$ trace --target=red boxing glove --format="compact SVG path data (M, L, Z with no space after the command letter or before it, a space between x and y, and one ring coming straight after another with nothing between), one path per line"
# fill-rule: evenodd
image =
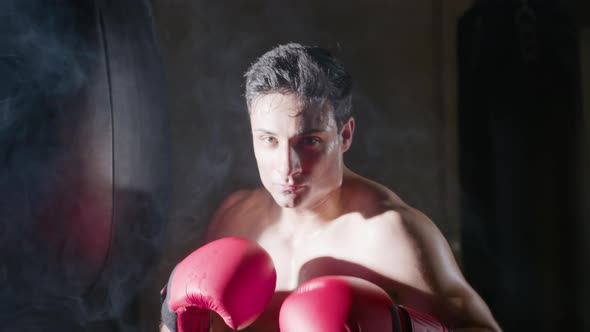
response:
M285 300L280 308L279 321L281 332L384 332L388 331L395 332L446 332L447 330L444 326L429 316L417 312L407 308L396 306L385 291L378 286L366 280L347 276L325 276L310 280L302 285Z
M393 302L384 290L372 283L359 278L343 276L324 276L307 281L285 299L281 307L279 315L280 332L337 332L348 331L378 332L393 331L392 310Z
M241 329L249 325L261 314L273 295L276 284L276 273L272 260L267 252L255 242L235 237L228 237L211 242L193 252L178 264L172 273L167 284L166 295L162 305L162 321L171 331L184 332L203 332L208 331L210 310L214 311L221 316L227 325L232 329Z

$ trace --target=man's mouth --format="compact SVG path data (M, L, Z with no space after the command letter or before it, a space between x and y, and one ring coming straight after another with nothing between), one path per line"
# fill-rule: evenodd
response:
M305 186L303 185L280 185L281 191L286 192L291 192L293 193L298 192L304 189Z

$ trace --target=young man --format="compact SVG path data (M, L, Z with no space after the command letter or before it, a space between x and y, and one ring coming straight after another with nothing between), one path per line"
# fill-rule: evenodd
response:
M428 217L406 204L393 192L379 184L356 174L345 166L342 156L352 145L355 123L351 110L351 78L341 65L327 52L319 48L290 44L276 47L257 60L246 74L246 98L251 124L254 151L263 188L235 192L224 201L214 216L209 228L209 240L232 236L242 237L256 242L270 254L277 273L275 298L262 315L247 331L278 331L278 311L283 299L305 281L325 275L342 275L362 278L380 286L396 303L433 317L454 331L495 331L500 330L487 306L465 280L444 237ZM213 330L223 330L219 319L214 319Z
M406 204L390 190L379 184L356 174L345 166L342 156L352 145L355 123L351 110L351 78L340 63L323 49L295 44L277 46L257 60L246 74L246 100L250 117L254 150L263 189L237 192L228 197L218 210L210 225L209 240L232 235L257 241L271 255L277 271L277 299L251 329L272 322L282 298L306 280L323 275L346 275L359 277L373 282L388 292L396 302L435 317L454 330L500 330L487 306L465 280L444 237L429 218ZM268 329L276 331L276 323L272 324Z

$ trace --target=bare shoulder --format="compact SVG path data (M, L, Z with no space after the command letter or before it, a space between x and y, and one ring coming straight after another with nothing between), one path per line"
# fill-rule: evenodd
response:
M350 171L345 179L346 184L347 200L352 204L347 204L351 212L360 212L368 223L366 224L374 225L378 227L402 227L408 236L429 235L432 231L438 235L436 226L428 217L418 210L408 205L395 193L390 189L379 183L355 174Z
M226 197L216 210L209 224L208 233L207 237L209 241L222 237L231 236L238 236L248 238L252 236L247 231L252 231L257 221L260 220L260 213L268 200L266 191L262 189L255 189L251 190L240 190L233 193Z
M410 282L417 288L423 291L441 294L455 291L457 286L464 287L466 283L448 243L446 239L434 222L422 212L402 202L398 202L389 209L374 218L372 227L377 228L376 234L378 234L375 244L381 250L398 252L399 255L389 256L384 263L391 267L392 271L398 270L397 266L401 261L407 267L404 281Z
M379 268L379 272L397 283L399 298L402 303L444 319L449 324L455 326L484 326L494 330L498 328L487 306L465 279L445 238L433 221L422 212L410 206L385 186L361 177L353 178L352 182L356 199L370 208L355 207L365 213L362 226L365 231L365 239L370 237L372 241L364 241L367 252L388 253L384 255L371 255L368 261Z
M371 245L385 251L399 253L404 255L387 256L393 259L407 258L415 266L417 273L430 277L434 272L438 271L437 266L432 266L444 261L446 272L459 271L445 238L433 221L423 213L407 204L396 194L388 188L378 183L359 176L353 176L351 183L353 189L355 204L360 204L357 209L363 211L364 220L363 227L369 229L374 236ZM434 287L433 280L424 280L429 288Z
M347 169L344 173L342 185L343 198L349 212L360 212L364 214L376 214L385 209L389 209L403 203L399 197L391 190L385 186L377 182L357 174Z

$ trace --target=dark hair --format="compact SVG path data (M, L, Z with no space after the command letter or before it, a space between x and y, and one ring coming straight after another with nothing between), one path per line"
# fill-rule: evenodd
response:
M309 102L326 100L330 102L334 110L334 116L339 130L351 115L351 99L352 82L350 74L344 69L343 65L326 50L318 47L313 47L292 43L280 45L272 49L263 55L255 62L250 67L244 76L246 79L245 96L248 108L250 110L254 99L261 95L278 92L283 93L294 93L305 98Z

